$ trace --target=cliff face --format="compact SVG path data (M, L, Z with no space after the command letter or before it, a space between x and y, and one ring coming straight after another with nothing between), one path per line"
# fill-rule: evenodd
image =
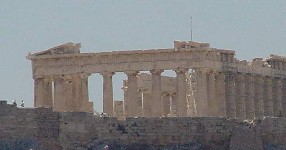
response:
M95 149L116 149L120 148L131 149L208 149L286 149L286 118L273 118L267 117L260 120L255 120L247 122L238 122L237 120L217 117L191 118L129 118L125 121L119 121L115 118L96 117L89 113L57 113L47 108L25 109L20 109L13 105L8 105L4 100L0 104L0 149Z

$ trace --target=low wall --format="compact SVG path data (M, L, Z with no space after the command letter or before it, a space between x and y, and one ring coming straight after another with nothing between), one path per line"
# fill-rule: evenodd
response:
M261 120L257 120L240 122L234 119L216 117L184 118L128 118L124 121L120 121L115 118L94 116L90 113L57 113L48 108L24 109L20 109L13 105L8 105L3 100L0 104L0 149L78 149L102 149L106 148L113 149L123 148L128 149L205 149L286 149L286 118L273 118L267 117Z

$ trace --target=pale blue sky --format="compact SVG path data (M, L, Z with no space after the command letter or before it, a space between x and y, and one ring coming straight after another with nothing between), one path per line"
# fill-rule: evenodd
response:
M24 58L28 52L34 52L49 48L67 42L78 42L82 43L82 52L94 52L114 50L161 48L169 48L173 46L173 40L190 40L190 17L193 17L194 40L202 42L210 42L212 47L225 48L235 50L238 58L250 60L255 57L267 57L271 53L282 55L286 56L286 51L285 47L286 39L286 0L280 0L175 0L93 0L0 0L0 99L8 100L9 103L14 99L19 100L25 100L27 106L32 106L33 94L33 82L31 72L31 66L29 61ZM101 91L102 79L98 74L90 78L90 97L95 100L96 109L100 110L101 106L100 99L102 98ZM115 99L122 99L122 93L120 89L122 81L118 81L119 77L115 76Z

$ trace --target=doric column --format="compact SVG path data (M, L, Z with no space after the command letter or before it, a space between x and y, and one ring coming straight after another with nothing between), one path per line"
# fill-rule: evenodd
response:
M142 89L136 89L138 90L137 95L137 103L136 101L137 105L136 111L138 111L135 113L139 114L136 116L141 117L143 116L143 98Z
M177 108L177 102L176 93L171 93L170 96L170 114L173 118L173 116L177 116L176 113L177 115L177 110L176 112Z
M273 100L272 79L271 77L265 77L264 80L264 116L273 116Z
M184 69L178 69L176 70L177 76L177 90L176 94L177 102L176 114L180 117L186 117L187 115L187 108L186 91L186 75L187 69L183 68Z
M51 107L53 106L52 89L52 79L49 77L38 77L34 79L34 106L37 107Z
M196 69L197 77L197 81L196 79L197 85L197 92L196 90L197 97L196 101L197 109L197 115L200 117L208 116L208 102L207 97L208 99L207 84L207 77L206 70L202 69Z
M127 95L127 99L124 100L127 102L123 102L127 104L125 106L126 108L126 113L127 117L138 116L139 116L137 109L137 80L136 76L138 73L138 71L128 71L130 72L125 72L128 78L128 82Z
M152 102L151 96L149 92L147 92L147 89L144 89L142 90L143 94L143 116L146 117L150 117L150 108L152 104L151 102Z
M165 117L169 115L167 114L170 114L171 110L170 112L170 94L168 92L164 92L162 95L163 103L164 113L163 114Z
M52 110L57 111L64 111L65 109L64 89L64 76L55 76L54 79L54 109Z
M225 95L225 84L224 80L225 80L224 74L220 72L221 73L217 73L216 76L217 77L216 80L216 99L218 108L217 110L218 116L224 116L225 118L226 114L226 104L225 100L226 102Z
M43 103L44 95L44 78L40 77L38 77L34 79L34 107L42 107Z
M52 94L53 96L52 91L52 78L48 77L47 76L44 80L44 93L43 106L46 107L53 107L53 98Z
M72 91L76 88L74 88L75 83L74 83L75 81L72 75L66 75L64 76L63 89L63 102L65 107L64 107L65 109L61 111L66 111L70 112L72 111L76 111L76 99L73 94L77 92Z
M256 117L260 117L264 116L264 89L263 91L264 87L264 82L263 77L257 75L254 80L255 82L254 95L255 111L255 115Z
M208 106L208 115L211 116L217 116L217 112L218 108L217 107L217 103L215 97L216 99L216 74L213 72L209 72L207 78L207 97L208 95L207 99L208 103L207 102Z
M273 110L274 116L279 117L283 116L282 115L282 82L280 78L276 78L274 79L273 88Z
M150 114L152 117L161 117L163 114L163 102L161 98L161 76L162 70L151 70L150 73L152 74L151 85L152 83L151 89L152 103L151 107Z
M68 99L69 102L70 100L70 110L68 111L76 111L76 112L80 111L81 97L82 96L81 93L81 79L79 75L77 74L71 76L72 79L70 80L71 82L71 99Z
M192 72L187 72L186 74L187 90L186 88L187 92L187 116L189 117L193 116L197 116L197 112L195 99L196 99L195 97L196 93L195 95L195 90L196 86L194 86L195 84L194 85L193 69Z
M123 114L125 118L127 115L127 96L128 82L127 80L123 80L123 87L121 88L123 91L123 96L124 94L123 98L124 96L123 103Z
M226 72L225 75L225 91L226 107L226 111L227 117L234 118L236 117L236 106L235 99L236 95L235 86L235 75L231 72Z
M89 106L89 104L90 106L89 101L88 84L88 77L91 75L89 74L80 74L81 84L81 94L80 107L80 111L83 112L93 112L93 108L91 111Z
M246 119L253 119L255 116L255 111L254 96L255 98L254 93L254 77L253 79L252 75L248 74L246 76L246 89L245 87L246 91L245 107L246 109Z
M246 98L246 94L245 75L240 73L236 74L236 80L235 84L236 90L235 88L236 92L236 104L235 102L236 108L236 118L241 119L245 119L246 117L246 102L245 104Z
M103 76L103 112L109 115L109 116L113 116L113 93L112 76L115 74L112 72L104 72L100 74Z

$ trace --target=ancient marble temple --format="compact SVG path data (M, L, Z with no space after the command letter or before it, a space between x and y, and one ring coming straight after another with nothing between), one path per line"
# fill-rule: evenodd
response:
M174 41L174 48L166 49L135 50L94 53L80 53L80 44L68 43L37 53L29 54L26 58L32 61L32 67L34 83L34 103L35 107L52 107L54 111L74 111L93 112L92 102L89 102L88 83L88 79L90 75L97 73L101 74L103 78L103 111L109 115L123 118L136 116L147 117L165 117L170 116L174 117L203 116L222 116L240 119L251 119L255 117L270 116L286 116L286 57L271 55L267 59L259 58L254 58L252 62L242 61L235 58L235 51L215 48L211 48L209 43ZM124 101L113 101L113 92L112 77L117 72L124 72L127 76L127 80L123 82L124 97ZM176 73L176 77L169 77L160 75L166 70L172 70ZM139 73L141 70L148 73Z

